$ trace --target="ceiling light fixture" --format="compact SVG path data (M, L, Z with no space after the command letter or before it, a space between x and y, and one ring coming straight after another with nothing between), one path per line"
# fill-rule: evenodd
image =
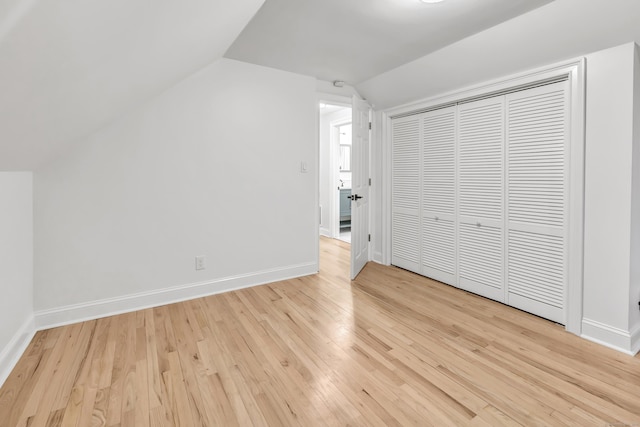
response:
M442 2L444 0L419 0L423 3L429 3L429 4Z

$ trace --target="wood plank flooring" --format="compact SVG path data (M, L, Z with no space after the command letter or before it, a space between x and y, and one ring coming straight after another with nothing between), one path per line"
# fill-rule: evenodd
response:
M0 426L278 426L574 426L640 425L640 358L627 356L568 334L556 324L396 268L369 264L354 283L348 280L348 243L322 238L320 274L39 332L0 391Z

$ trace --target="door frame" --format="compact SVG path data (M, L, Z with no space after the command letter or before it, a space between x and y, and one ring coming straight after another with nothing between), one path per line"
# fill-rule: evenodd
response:
M578 58L468 87L400 106L387 109L380 112L380 125L382 148L381 169L382 193L381 208L382 232L380 248L383 263L389 265L391 261L391 199L392 147L391 122L392 118L422 112L455 104L461 101L493 95L520 87L526 87L538 82L566 77L569 81L570 99L570 141L571 153L569 161L570 175L569 211L567 230L570 236L568 250L567 288L565 294L565 329L573 334L581 335L582 329L583 305L584 179L585 139L585 99L586 85L585 74L586 62L584 58Z

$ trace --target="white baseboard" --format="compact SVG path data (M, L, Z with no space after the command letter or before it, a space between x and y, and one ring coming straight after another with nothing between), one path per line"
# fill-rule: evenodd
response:
M320 235L327 237L332 237L331 234L330 230L328 228L324 227L321 226L319 230Z
M379 251L374 251L372 255L372 261L373 261L379 264L383 264L382 259L383 261L382 253Z
M631 353L634 355L640 352L640 326L638 326L632 331L630 335L631 335Z
M35 328L39 330L80 322L173 303L201 297L230 291L264 284L318 273L318 264L314 262L235 276L218 279L210 281L182 285L134 294L43 310L35 312Z
M634 356L638 351L638 341L640 338L640 329L637 329L633 334L627 331L617 328L589 319L583 318L582 323L582 332L581 337L624 353ZM633 335L635 335L635 346L633 343Z
M20 328L9 342L0 353L0 387L2 386L26 349L33 338L35 334L36 330L33 316L29 316L27 320Z

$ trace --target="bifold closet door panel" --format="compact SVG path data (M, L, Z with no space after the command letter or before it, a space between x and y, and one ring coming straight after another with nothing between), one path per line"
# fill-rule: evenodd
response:
M504 96L500 96L459 105L458 110L458 275L458 283L461 288L498 301L505 301L504 274L504 124Z
M455 216L456 192L455 188L456 172L455 168L456 142L456 106L424 113L422 117L422 213L421 217L422 231L422 274L451 285L456 285L455 279L456 265Z
M421 145L422 129L420 116L411 116L392 120L392 243L392 264L420 274L421 250L420 196L421 190Z
M561 82L507 95L507 177L508 181L507 202L507 302L511 305L560 323L565 323L564 314L567 267L566 223L567 213L569 140L568 135L568 82Z

